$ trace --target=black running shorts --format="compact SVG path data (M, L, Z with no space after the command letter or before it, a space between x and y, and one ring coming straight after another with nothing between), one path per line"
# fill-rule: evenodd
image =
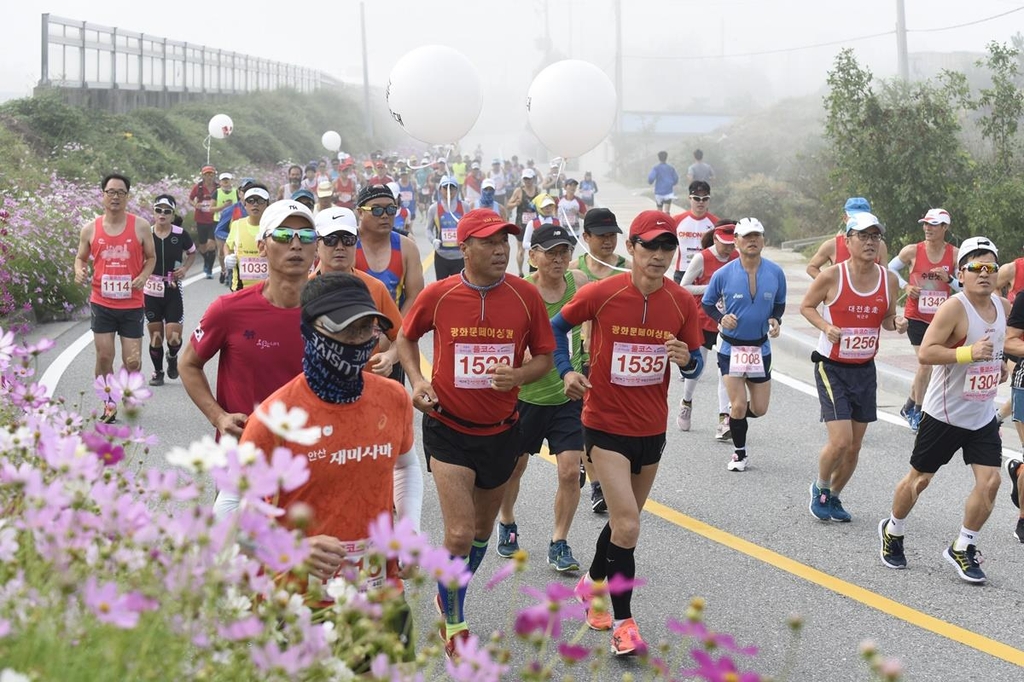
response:
M874 360L859 365L820 361L816 363L814 373L821 410L821 418L823 422L850 420L862 423L869 423L877 420L877 378Z
M423 444L428 470L432 459L473 470L476 474L475 486L482 489L494 489L509 481L519 455L518 446L520 439L518 422L505 431L494 435L476 436L457 431L435 418L425 416L422 421Z
M90 329L95 334L104 334L113 333L125 338L142 338L144 331L144 308L124 309L109 308L91 301L91 320Z
M147 295L144 297L145 303L145 315L148 323L163 322L173 324L183 324L184 320L183 301L183 295L180 285L176 287L164 287L164 297L159 297Z
M582 400L570 400L559 405L536 405L522 401L518 402L519 421L521 440L518 450L520 454L538 454L545 439L548 443L549 451L555 455L569 451L583 451L583 434L581 420Z
M666 443L665 433L652 436L622 436L584 427L584 445L588 460L592 462L591 453L592 448L596 447L623 455L630 463L631 474L639 474L643 466L657 464L661 459Z
M950 425L924 413L919 428L910 462L915 470L925 473L934 473L942 466L950 462L957 450L962 450L964 463L998 467L1002 466L1002 446L997 416L991 422L978 430L970 430Z

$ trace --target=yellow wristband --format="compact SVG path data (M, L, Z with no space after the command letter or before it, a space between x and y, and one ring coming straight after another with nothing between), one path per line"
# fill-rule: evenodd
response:
M968 364L973 362L972 346L961 346L956 349L956 360L958 364Z

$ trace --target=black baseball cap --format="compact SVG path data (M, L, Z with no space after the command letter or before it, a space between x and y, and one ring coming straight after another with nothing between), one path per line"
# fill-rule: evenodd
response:
M542 250L547 251L556 246L561 245L568 245L570 249L574 247L576 242L575 238L569 230L559 225L545 224L535 230L531 239L531 248L536 247Z
M598 207L587 211L584 217L583 226L583 231L596 235L603 235L615 233L622 234L622 230L617 224L616 217L613 212L606 208Z

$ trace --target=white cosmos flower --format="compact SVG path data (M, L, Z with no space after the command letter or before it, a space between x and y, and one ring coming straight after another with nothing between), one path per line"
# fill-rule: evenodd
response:
M0 682L31 682L30 678L26 675L18 672L10 668L4 668L0 673Z
M207 435L200 440L192 442L187 450L180 447L173 448L166 456L166 460L172 465L181 467L195 473L201 473L216 468L226 466L227 462L224 449L211 437Z
M289 409L281 400L271 403L266 413L261 409L257 409L255 415L271 432L285 440L303 445L314 445L321 437L321 430L319 426L306 427L309 416L304 409L297 407Z

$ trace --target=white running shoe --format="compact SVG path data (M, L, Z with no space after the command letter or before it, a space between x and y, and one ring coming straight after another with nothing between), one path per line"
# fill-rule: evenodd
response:
M731 439L731 434L730 419L728 415L724 415L716 428L715 439L723 442Z
M734 471L741 472L746 470L749 458L746 455L741 458L736 454L734 453L731 460L727 463L727 469L730 471Z
M676 421L678 429L685 432L689 431L691 427L692 404L687 404L685 400L680 402L680 409Z

